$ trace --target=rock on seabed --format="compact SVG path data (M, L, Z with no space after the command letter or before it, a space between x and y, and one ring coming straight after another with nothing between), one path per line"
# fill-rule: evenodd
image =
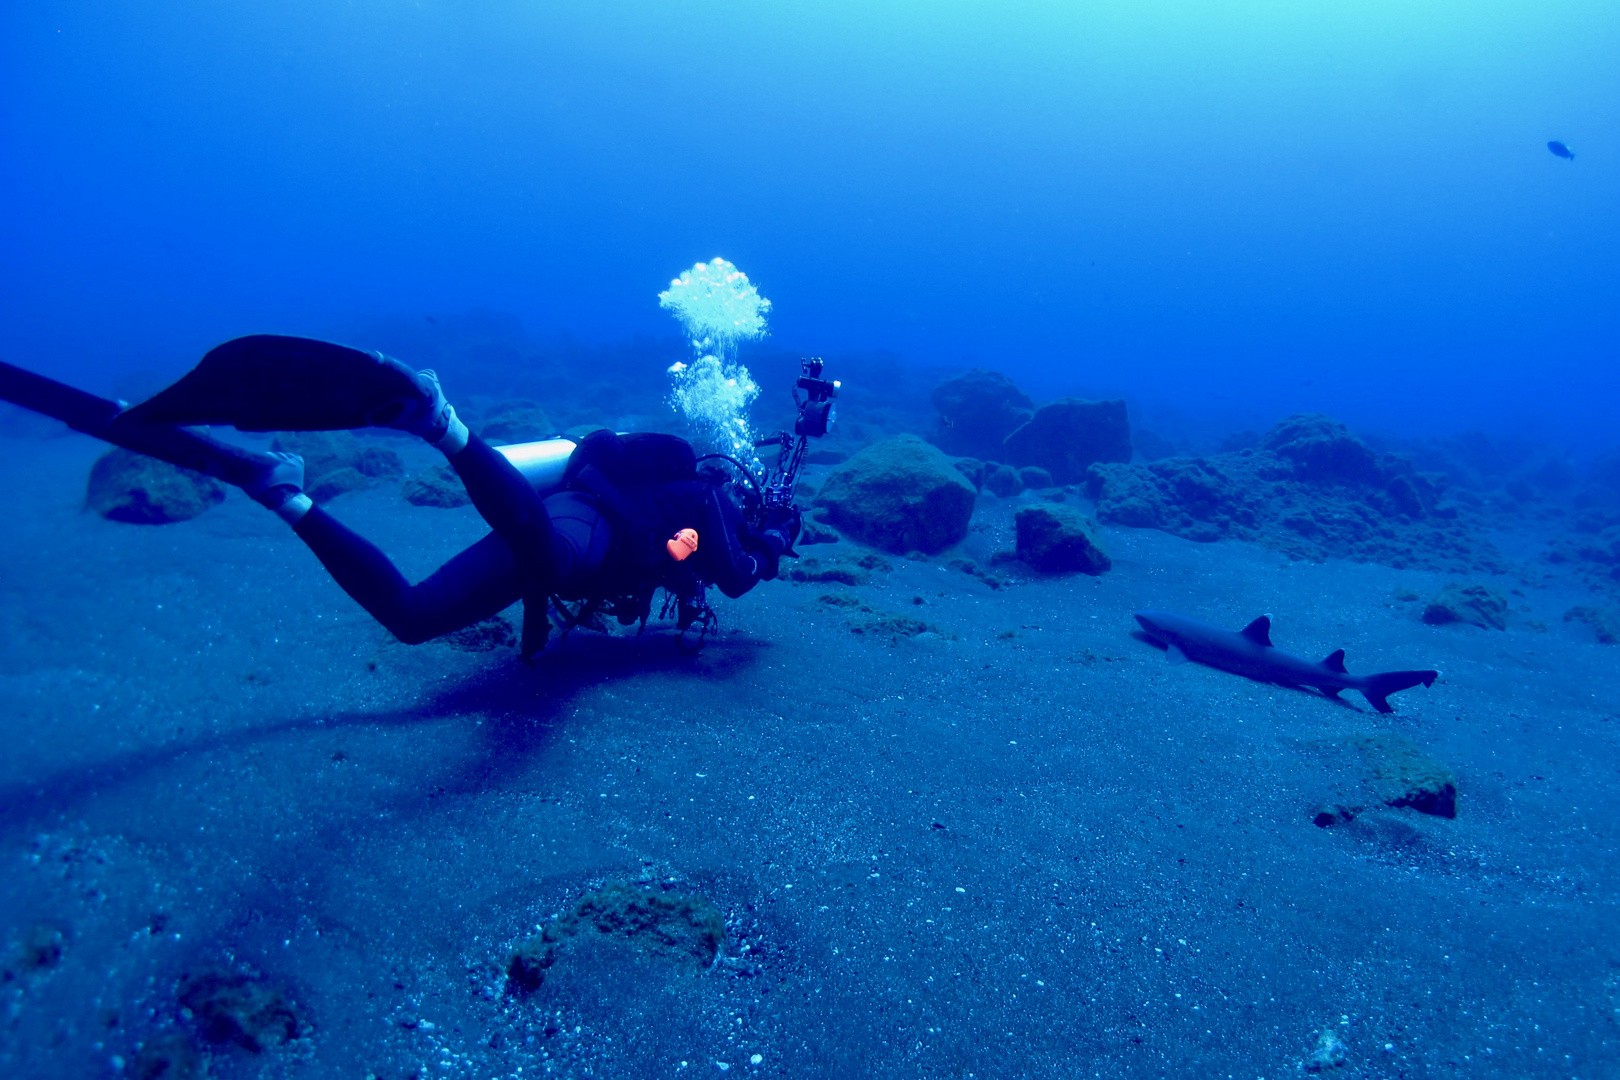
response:
M977 493L949 456L917 436L903 435L865 447L835 469L825 480L814 502L826 510L823 520L844 532L897 555L916 550L933 555L966 537Z
M1079 572L1096 575L1111 569L1111 559L1101 545L1097 524L1074 509L1063 505L1043 504L1020 509L1015 516L1017 556L1035 569L1045 573Z
M222 483L205 475L121 448L115 448L96 461L91 470L87 487L86 502L91 509L109 520L137 524L165 524L193 518L225 500L225 488Z

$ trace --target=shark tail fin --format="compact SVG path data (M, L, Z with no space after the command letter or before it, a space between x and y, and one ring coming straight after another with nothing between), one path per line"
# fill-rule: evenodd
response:
M1372 706L1381 713L1392 713L1393 709L1386 700L1388 695L1417 685L1430 686L1438 676L1438 672L1432 670L1420 671L1415 670L1378 673L1367 677L1365 686L1361 691Z

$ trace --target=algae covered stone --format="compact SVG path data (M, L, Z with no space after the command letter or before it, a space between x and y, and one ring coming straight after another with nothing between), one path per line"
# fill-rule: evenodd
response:
M1423 622L1433 625L1461 622L1487 629L1506 629L1508 605L1506 597L1498 590L1482 584L1466 584L1453 582L1445 586L1427 605L1422 616Z
M1098 462L1124 463L1131 461L1132 451L1126 403L1122 400L1094 401L1066 398L1041 406L1027 422L1009 434L1004 441L1004 460L1015 466L1037 466L1045 470L1056 483L1073 483L1082 479L1091 465Z
M1047 573L1079 572L1096 575L1111 568L1111 559L1101 545L1098 527L1092 520L1066 505L1046 503L1020 509L1015 517L1018 557L1036 570Z
M520 943L509 956L507 969L508 987L515 994L530 994L543 984L547 972L558 959L561 944L588 931L628 941L647 955L703 969L714 963L726 941L725 919L717 907L704 897L619 882L585 895L571 912L545 926L540 933Z
M840 530L877 547L899 554L915 550L933 555L965 538L977 493L949 456L917 436L903 435L867 447L852 456L828 476L814 502L825 509L825 520Z
M225 499L225 485L208 476L121 448L115 448L96 461L90 472L86 497L87 505L105 519L134 524L164 524L192 519Z
M1398 734L1381 733L1355 736L1351 743L1362 757L1364 782L1379 801L1390 807L1409 807L1423 813L1455 819L1457 793L1453 774L1410 740Z
M401 493L407 502L417 506L444 508L455 508L468 505L471 500L458 476L447 463L407 479L401 488Z

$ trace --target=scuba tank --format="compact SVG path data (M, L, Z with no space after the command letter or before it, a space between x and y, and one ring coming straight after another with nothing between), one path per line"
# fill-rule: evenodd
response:
M577 445L574 440L559 437L539 441L498 446L494 448L512 463L543 499L562 490L564 476L571 456Z

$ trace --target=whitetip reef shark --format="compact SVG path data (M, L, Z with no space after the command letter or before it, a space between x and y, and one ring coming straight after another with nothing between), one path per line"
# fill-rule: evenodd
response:
M1261 615L1239 631L1230 631L1187 617L1160 611L1139 611L1133 615L1150 639L1165 647L1172 664L1190 660L1256 680L1294 687L1310 686L1333 698L1346 689L1360 691L1377 712L1392 713L1387 695L1418 685L1430 686L1439 674L1433 670L1396 671L1357 676L1346 672L1343 649L1336 650L1318 663L1273 647L1270 638L1270 617Z

